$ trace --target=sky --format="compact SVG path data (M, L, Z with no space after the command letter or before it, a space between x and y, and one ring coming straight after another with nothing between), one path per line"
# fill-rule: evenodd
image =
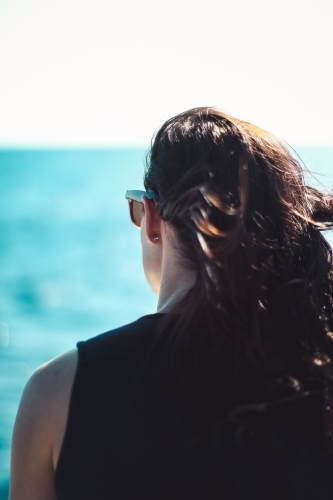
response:
M195 106L217 106L235 116L252 122L271 131L291 144L333 145L332 119L333 113L333 31L332 27L333 3L328 0L270 0L167 0L0 0L0 147L115 146L148 145L154 131L170 116Z

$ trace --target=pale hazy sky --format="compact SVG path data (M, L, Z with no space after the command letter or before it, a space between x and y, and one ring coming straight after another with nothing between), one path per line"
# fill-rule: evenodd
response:
M141 144L147 145L154 130L168 117L187 108L203 105L214 105L272 131L292 144L333 144L332 118L333 114L333 4L332 0L280 0L276 1L258 0L165 0L0 0L0 146L100 145Z

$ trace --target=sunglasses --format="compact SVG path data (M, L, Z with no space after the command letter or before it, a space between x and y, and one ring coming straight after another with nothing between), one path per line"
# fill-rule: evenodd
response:
M129 203L130 217L132 222L136 227L141 228L141 222L144 212L142 198L144 196L149 199L153 199L153 194L148 192L137 190L127 190L125 196Z

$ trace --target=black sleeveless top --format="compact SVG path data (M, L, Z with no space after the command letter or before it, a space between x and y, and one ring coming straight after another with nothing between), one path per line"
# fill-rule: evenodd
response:
M328 500L333 498L333 461L317 457L309 457L298 459L283 459L265 453L265 444L244 448L242 453L235 453L231 445L234 441L231 430L224 432L225 438L217 445L211 443L211 434L207 432L207 437L191 443L185 440L190 422L183 419L175 403L160 383L165 372L165 360L161 351L149 359L142 372L142 367L151 348L159 321L163 315L157 314L143 317L135 322L78 344L78 366L72 392L66 430L55 476L55 483L58 500L115 500L126 499L169 500L173 499L192 500L265 500ZM227 391L231 388L221 387L221 398ZM139 387L137 382L140 372L142 376Z

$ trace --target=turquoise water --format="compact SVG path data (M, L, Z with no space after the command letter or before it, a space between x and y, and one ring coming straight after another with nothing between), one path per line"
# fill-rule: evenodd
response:
M142 269L139 231L129 223L127 204L124 195L126 189L141 189L142 184L144 149L106 150L0 151L0 463L0 500L6 498L9 468L9 451L12 428L21 393L29 376L37 366L66 350L73 348L77 342L155 311L156 299L146 283ZM333 188L333 148L297 148L309 168L317 174L317 179L328 187Z

